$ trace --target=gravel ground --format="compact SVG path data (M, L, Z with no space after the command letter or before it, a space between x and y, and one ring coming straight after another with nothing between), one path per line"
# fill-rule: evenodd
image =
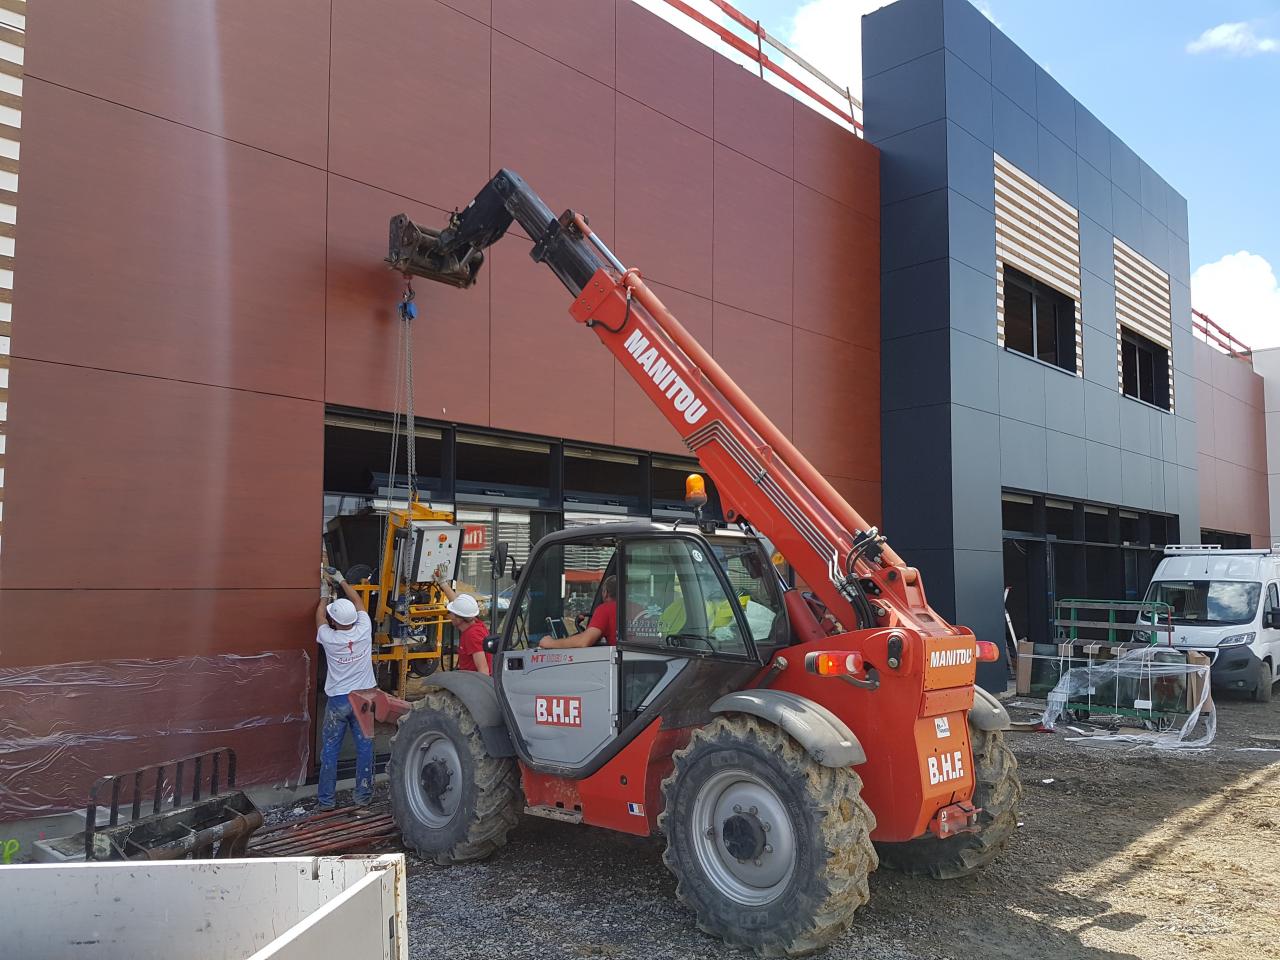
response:
M1024 781L1023 825L1003 859L976 877L945 883L910 879L885 869L871 877L872 899L825 957L867 960L937 960L976 957L1059 960L1116 957L1162 960L1278 957L1280 891L1280 700L1266 706L1234 700L1219 704L1219 737L1208 751L1178 754L1119 744L1075 744L1053 734L1010 734ZM605 957L617 960L673 960L746 956L696 931L691 914L674 899L674 881L661 863L662 840L640 839L526 816L503 851L487 862L443 869L409 856L410 947L414 959ZM1014 709L1015 719L1030 719L1031 711Z

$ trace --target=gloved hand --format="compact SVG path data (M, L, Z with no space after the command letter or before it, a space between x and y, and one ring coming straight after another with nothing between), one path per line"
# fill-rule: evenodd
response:
M344 574L335 567L329 566L331 567L326 568L325 573L329 580L335 584L341 584L345 582Z

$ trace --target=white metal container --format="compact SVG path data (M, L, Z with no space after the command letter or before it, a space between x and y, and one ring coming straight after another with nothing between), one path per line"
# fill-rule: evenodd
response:
M145 958L197 960L322 960L326 958L408 960L404 856L400 853L380 856L12 865L0 868L0 897L6 920L1 955L26 960L141 960Z

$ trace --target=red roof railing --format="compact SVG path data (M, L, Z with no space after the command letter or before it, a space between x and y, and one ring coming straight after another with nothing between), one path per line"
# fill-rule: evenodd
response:
M751 33L755 43L747 41L722 25L694 8L684 0L664 0L667 4L712 32L725 43L757 65L763 78L766 69L855 129L861 135L864 125L855 115L855 110L861 113L862 105L847 86L842 87L766 31L759 21L750 19L726 0L706 0L727 15L731 20ZM819 85L827 88L839 97L839 104L818 91L814 87L768 56L764 49L766 45L781 53L784 57L802 68Z
M1193 308L1193 333L1199 334L1203 341L1232 357L1248 361L1252 359L1252 349L1243 343L1205 314Z

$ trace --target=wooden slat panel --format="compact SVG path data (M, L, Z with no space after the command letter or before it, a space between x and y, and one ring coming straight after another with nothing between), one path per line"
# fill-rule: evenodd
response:
M19 47L25 47L25 31L17 29L5 23L0 22L0 40L7 42Z
M1169 350L1172 348L1171 299L1168 277L1153 264L1116 238L1113 244L1117 322Z
M0 56L0 73L20 78L24 77L24 72L23 65L8 60Z
M0 139L6 139L15 142L21 143L21 129L5 124L0 123Z

